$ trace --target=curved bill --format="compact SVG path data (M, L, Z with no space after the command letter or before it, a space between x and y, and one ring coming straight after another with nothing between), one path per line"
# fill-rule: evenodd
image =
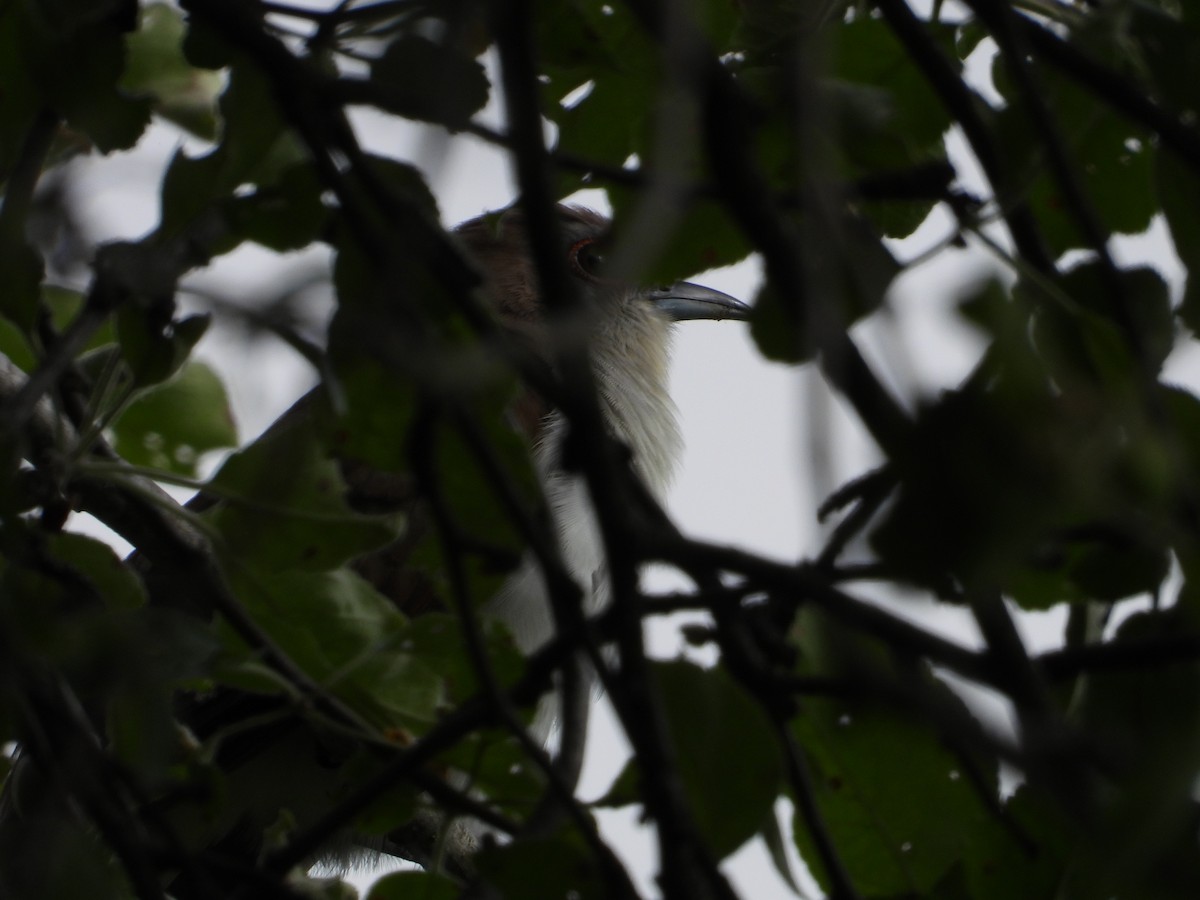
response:
M745 320L749 318L751 308L733 297L720 291L689 282L679 282L668 287L651 290L648 294L649 300L672 321L705 320L720 320L724 319Z

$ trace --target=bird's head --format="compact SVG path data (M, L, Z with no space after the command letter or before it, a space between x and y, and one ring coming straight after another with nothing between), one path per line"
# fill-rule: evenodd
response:
M523 215L516 208L474 219L461 225L456 232L483 273L489 297L505 325L529 337L537 348L564 336L563 329L584 328L603 411L615 434L631 445L636 463L652 486L663 487L671 472L680 445L675 409L667 393L667 373L672 325L679 321L707 319L746 319L750 308L727 294L689 282L649 287L614 277L606 269L604 253L610 228L610 220L595 212L578 206L558 206L563 259L579 300L577 314L550 324L545 299L539 295L534 264L529 254Z
M620 321L669 323L690 320L746 319L750 310L745 304L722 292L688 282L654 286L632 283L610 276L604 259L611 226L609 219L587 208L563 204L558 206L562 252L569 275L575 280L584 311L590 315L592 328L602 330ZM466 221L455 230L483 271L490 296L502 319L510 325L543 323L546 305L538 294L536 274L528 250L524 219L519 209L512 208Z

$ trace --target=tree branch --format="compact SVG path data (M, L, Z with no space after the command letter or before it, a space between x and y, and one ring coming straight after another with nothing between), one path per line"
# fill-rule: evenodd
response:
M1099 98L1132 121L1154 132L1182 163L1200 175L1200 131L1188 124L1137 89L1129 77L1118 73L1091 58L1071 44L1023 13L1015 13L1014 17L1020 30L1034 54L1090 90Z
M657 823L663 891L666 898L734 897L700 838L683 790L661 708L649 675L636 600L638 554L629 525L631 511L628 468L619 466L599 409L586 346L556 346L555 360L566 388L563 408L573 432L569 450L578 454L601 529L621 661L619 675L611 677L602 663L597 667L646 774L643 784L647 810ZM492 21L501 63L501 73L529 242L535 271L552 320L574 313L573 290L562 263L539 106L537 76L530 33L531 9L527 0L510 0L496 5Z
M1042 239L1035 219L1028 207L1017 193L992 137L991 132L980 113L981 100L966 86L942 51L932 40L905 0L875 0L875 4L954 120L958 122L993 187L1009 231L1019 253L1037 270L1044 273L1053 273L1056 269Z

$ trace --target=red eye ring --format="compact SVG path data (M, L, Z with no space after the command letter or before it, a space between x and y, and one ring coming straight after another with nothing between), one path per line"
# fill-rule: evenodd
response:
M588 248L598 243L598 238L588 237L579 240L572 244L568 251L568 258L573 269L577 274L591 281L601 281L598 270L602 262L602 256L594 252L589 252Z

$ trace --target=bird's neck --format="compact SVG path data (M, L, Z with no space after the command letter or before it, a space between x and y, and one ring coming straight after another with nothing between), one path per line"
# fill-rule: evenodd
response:
M592 357L599 402L607 424L614 437L630 446L634 467L654 494L661 497L668 485L680 453L681 441L676 409L667 391L667 338L665 328L659 339L638 365L629 365L628 344L621 353L601 347L593 351ZM562 414L555 410L544 419L535 451L535 459L565 564L585 592L585 607L593 612L604 604L607 595L602 538L584 476L563 466L563 452L569 426ZM553 634L552 619L540 571L532 559L528 557L490 605L490 613L507 623L522 650L528 654L544 644Z
M666 339L660 345L645 353L636 365L631 365L627 356L601 350L594 354L593 361L598 396L605 419L614 436L629 446L634 467L653 493L661 498L672 478L680 455L682 442L675 405L668 392Z

